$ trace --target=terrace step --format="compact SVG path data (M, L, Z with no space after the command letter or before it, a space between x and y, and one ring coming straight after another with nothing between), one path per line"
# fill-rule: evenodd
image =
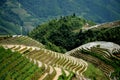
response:
M32 46L18 45L13 45L15 46L11 45L4 45L5 47L10 48L17 51L22 53L23 55L25 51L30 49L31 48L32 48L31 51L27 52L28 53L24 55L28 57L27 58L31 59L31 62L34 58L35 62L34 60L34 63L37 63L35 61L38 61L42 62L42 63L56 67L59 67L64 69L69 70L77 74L77 75L81 75L87 68L88 64L84 61L81 59L77 59L73 57L66 55L57 53L46 49L33 47Z

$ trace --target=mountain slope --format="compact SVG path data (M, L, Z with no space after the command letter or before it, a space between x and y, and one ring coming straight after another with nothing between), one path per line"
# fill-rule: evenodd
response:
M118 0L105 0L107 1L101 0L90 1L88 0L63 0L65 1L57 0L28 0L1 0L0 4L0 34L21 34L21 28L24 35L25 34L26 34L33 29L37 25L54 18L59 18L57 17L63 16L70 15L74 13L81 17L83 17L86 19L91 20L97 23L109 22L112 21L119 20L120 18L120 1Z
M72 16L61 17L60 19L54 19L37 27L32 31L29 34L29 36L39 41L45 45L46 45L47 48L55 51L61 52L65 52L65 49L70 50L74 48L75 44L74 42L76 41L76 34L78 34L79 30L84 26L87 24L90 26L94 25L95 23L92 22L78 17L74 15L70 15Z
M19 1L24 7L27 11L37 16L38 17L39 17L43 20L53 18L51 17L56 17L62 15L67 15L75 13L79 16L81 16L89 20L90 20L101 23L102 22L107 22L111 21L118 20L120 19L120 1L118 0L97 0L93 1L87 0L63 0L65 1L57 0L29 0L30 1L26 0L19 0Z
M24 57L20 54L17 52L12 52L11 50L7 50L1 47L0 48L0 53L1 51L0 58L0 62L1 60L0 67L0 79L3 80L12 80L10 79L15 80L17 79L22 80L30 80L34 78L36 80L40 79L39 78L45 70L43 69L41 68L43 67L40 68L35 64L25 57Z
M21 27L23 27L22 31L24 35L25 34L27 33L25 32L31 31L36 25L37 24L39 23L39 20L27 12L18 1L17 3L17 0L3 0L0 4L3 4L1 5L0 6L0 34L21 34Z
M68 52L65 54L69 55L79 58L81 58L89 62L94 64L95 65L105 73L106 75L107 76L113 80L116 79L114 80L119 80L120 78L119 74L120 70L119 68L120 64L120 59L119 54L120 56L119 52L120 54L119 50L120 52L120 46L111 42L106 42L100 41L98 42L91 42L83 45Z
M10 37L3 37L3 40L1 36L0 45L3 44L1 45L9 44L14 45L12 44L17 45L19 44L20 45L32 46L37 47L44 48L44 45L29 37L25 36L14 36Z
M58 52L66 52L65 50L69 51L70 50L75 48L86 43L96 41L106 41L113 42L117 44L120 44L120 40L119 42L120 36L120 21L116 21L108 23L100 24L99 23L99 27L94 27L92 25L94 25L94 23L78 17L74 15L70 15L72 16L61 17L60 19L56 19L52 20L47 23L45 23L39 26L29 33L29 36L39 41L45 45L46 45L47 48ZM83 29L86 28L86 30Z

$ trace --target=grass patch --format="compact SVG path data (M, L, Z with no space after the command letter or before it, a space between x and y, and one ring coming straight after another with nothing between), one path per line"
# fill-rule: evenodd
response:
M88 68L87 69L83 74L84 76L91 79L92 80L108 80L108 79L100 69L96 67L91 63L88 63Z

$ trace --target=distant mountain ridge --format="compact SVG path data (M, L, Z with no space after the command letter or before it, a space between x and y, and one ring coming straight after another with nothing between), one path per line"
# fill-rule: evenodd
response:
M26 0L19 0L19 1L24 7L27 11L33 14L42 19L47 19L48 17L48 19L57 16L55 17L62 15L69 15L75 13L79 16L86 18L86 19L94 21L98 23L108 22L118 20L120 19L120 1L118 0L96 0L92 1L88 0L63 0L65 1L57 0L29 0L30 1Z
M1 0L0 3L0 34L21 34L21 27L23 27L23 34L26 34L33 29L33 28L42 23L45 22L54 18L59 18L57 17L63 16L70 15L74 13L78 16L80 17L84 17L86 19L91 20L97 23L109 22L117 20L120 20L120 1L118 0L97 0L93 1L85 0L63 0L65 1L57 0L21 0Z
M25 34L30 31L36 26L38 25L35 25L39 23L39 19L36 18L27 12L17 0L2 0L2 2L0 2L0 4L2 4L0 7L0 34L21 34L21 28L22 26L22 30L23 34Z

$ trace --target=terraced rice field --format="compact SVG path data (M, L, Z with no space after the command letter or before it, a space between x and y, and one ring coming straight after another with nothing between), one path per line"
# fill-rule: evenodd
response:
M0 45L6 44L17 45L21 45L32 46L37 47L44 48L44 45L40 43L35 40L32 39L32 38L25 36L14 36L6 39L4 39L0 41Z
M66 73L66 76L69 76L70 72L69 71L62 68L56 67L54 67L50 65L44 63L39 60L34 59L24 55L17 52L11 52L10 50L6 50L2 48L4 51L3 53L3 50L1 54L0 55L0 63L1 61L0 66L1 64L0 69L0 79L5 80L3 79L8 80L12 79L16 80L14 79L21 80L34 80L32 79L37 80L56 80L60 77L59 76L63 74L62 70L63 71ZM8 77L10 79L5 79Z
M17 51L21 53L28 58L33 59L37 61L39 61L48 65L54 66L55 67L59 67L67 70L72 71L78 75L81 75L82 77L82 73L87 69L87 63L81 59L77 59L73 57L58 53L45 49L42 48L32 47L20 45L2 45L6 48L8 48L14 51Z
M107 76L111 76L111 73L114 72L114 68L112 66L108 65L104 62L97 58L93 56L85 54L83 54L79 51L83 48L80 47L73 50L64 54L59 53L49 50L45 49L43 45L35 41L30 38L23 36L16 36L18 37L13 37L1 40L0 43L1 41L0 45L4 47L6 50L9 49L11 49L7 51L13 50L9 53L11 54L1 53L0 56L0 62L2 62L0 68L0 79L6 79L5 75L7 78L21 80L58 80L60 76L64 74L68 77L72 74L71 73L72 71L75 75L74 77L80 80L86 80L86 79L83 74L87 69L88 67L87 61L92 63L95 65L104 72ZM107 49L105 49L100 47L96 47L92 46L94 47L87 48L88 50L96 53L103 56L105 58L110 61L111 56L117 59L118 59L118 56L116 56L116 50L114 51L114 55ZM3 57L1 56L4 54L5 54ZM19 76L22 75L23 75L23 77ZM85 59L86 61L84 61ZM21 41L22 40L24 41ZM73 56L75 57L72 57ZM75 58L76 57L78 58ZM10 73L7 73L8 72Z
M11 52L10 50L6 50L2 48L0 48L0 49L2 52L0 54L0 79L3 80L8 80L12 79L16 80L14 79L19 80L29 80L35 77L35 79L39 78L41 75L44 70L45 72L45 69L39 68L38 67L36 64L35 66L33 62L31 62L20 54L16 52Z
M95 65L104 72L104 74L110 78L112 73L114 73L114 70L115 72L117 68L119 68L120 57L118 56L119 54L119 49L120 47L117 45L118 46L114 46L117 44L110 43L109 41L109 45L102 44L98 44L100 45L97 44L101 42L96 42L96 45L95 42L91 42L93 43L89 43L81 46L66 53L68 55L73 56L79 58L81 58L89 62L94 64ZM104 41L103 43L105 43ZM106 44L108 44L107 42ZM91 44L93 45L90 45ZM109 47L106 47L107 46Z
M9 53L8 57L4 57L4 55L2 60L2 58L0 60L4 62L2 63L0 63L4 67L0 66L2 67L1 70L4 68L4 70L2 72L5 70L6 71L5 75L4 73L0 75L1 76L0 79L5 79L5 76L8 70L10 70L10 74L8 74L8 78L12 79L25 80L29 80L33 79L38 80L55 80L59 79L60 76L63 75L63 71L65 75L69 77L71 74L72 71L77 77L77 79L83 80L85 79L83 75L81 74L87 69L88 65L84 60L75 58L70 56L55 52L45 49L44 46L36 41L35 41L30 38L23 36L15 36L17 37L12 37L5 39L4 39L0 41L0 45L4 47L6 50L8 49L12 50L11 55ZM8 55L5 53L2 54L0 54L1 56L1 58L3 54L4 54ZM19 76L23 74L26 74L22 76ZM5 63L5 68L3 64ZM6 67L7 64L8 67ZM9 67L10 65L11 67L11 68ZM6 59L5 61L3 60ZM20 74L19 72L20 70Z
M84 54L83 54L79 51L75 51L74 53L70 54L70 55L75 57L84 59L85 60L94 64L99 68L108 76L110 76L113 71L114 73L114 68L106 64L102 61L97 58L90 55Z

